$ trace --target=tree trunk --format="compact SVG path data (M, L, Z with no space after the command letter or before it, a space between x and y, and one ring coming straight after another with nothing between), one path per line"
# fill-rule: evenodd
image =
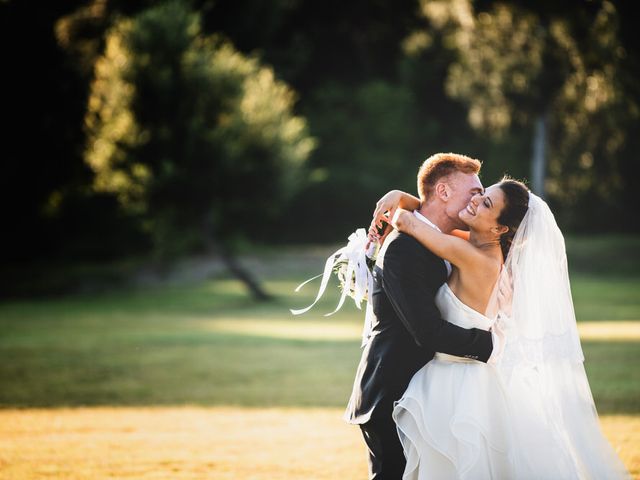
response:
M542 198L545 198L545 184L546 162L547 162L546 153L547 115L543 113L536 118L534 131L533 146L531 169L531 188L534 193Z
M208 221L204 221L204 232L206 244L209 251L213 251L220 255L222 261L232 275L242 282L247 288L255 300L260 301L266 301L272 298L261 286L255 278L251 275L249 271L242 267L235 256L230 249L224 246L222 242L216 241L214 226Z
M266 301L272 298L261 286L253 276L249 272L241 266L234 255L227 249L218 245L217 251L219 252L223 262L230 272L247 287L254 299L260 301Z

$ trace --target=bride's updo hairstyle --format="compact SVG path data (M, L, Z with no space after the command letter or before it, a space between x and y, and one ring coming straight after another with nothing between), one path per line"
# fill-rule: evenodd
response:
M528 209L529 197L529 189L521 182L505 176L498 184L504 194L505 204L497 220L499 224L508 227L508 231L501 235L500 240L501 247L504 259L506 259L514 237L518 228Z

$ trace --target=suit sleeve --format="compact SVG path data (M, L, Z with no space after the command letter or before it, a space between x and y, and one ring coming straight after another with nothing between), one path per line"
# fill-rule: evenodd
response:
M492 352L492 340L490 332L479 329L466 329L445 321L435 304L435 296L442 283L442 278L433 272L439 272L441 259L428 252L414 239L405 235L399 235L389 246L384 256L383 287L396 313L418 345L430 350L487 362Z

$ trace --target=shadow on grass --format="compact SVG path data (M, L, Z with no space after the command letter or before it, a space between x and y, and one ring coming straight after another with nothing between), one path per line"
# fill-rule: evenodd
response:
M8 359L0 364L0 405L4 407L49 407L94 405L227 405L261 407L342 407L346 405L360 352L358 342L351 340L321 340L283 339L218 332L159 333L106 338L103 342L51 345L47 347L23 345L2 348L2 356ZM640 412L640 380L637 370L631 366L640 364L640 344L636 342L590 342L583 342L588 375L599 414L636 414Z
M585 358L585 366L596 405L600 414L635 414L640 413L640 372L637 367L640 363L640 342L623 342L583 341L582 345Z
M41 347L17 346L2 348L2 356L12 360L0 363L0 405L4 407L41 407L95 405L176 405L183 404L261 406L345 406L360 352L357 343L352 341L314 341L294 339L279 339L222 333L184 333L173 334L149 334L89 344Z

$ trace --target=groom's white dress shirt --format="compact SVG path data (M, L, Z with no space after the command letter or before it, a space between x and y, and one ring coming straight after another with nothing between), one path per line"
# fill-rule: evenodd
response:
M416 210L413 211L415 217L427 224L438 231L439 232L443 233L442 232L437 225L436 225ZM449 261L445 259L443 259L445 263L447 270L447 277L448 277L452 274L452 269L451 265Z
M492 353L487 363L495 363L501 352L502 340L500 333L492 329L491 331L493 348ZM427 224L441 233L441 231L437 225L436 225L418 211L414 210L413 213L416 218L423 222ZM447 269L447 277L451 276L452 268L451 263L445 259L443 259Z

